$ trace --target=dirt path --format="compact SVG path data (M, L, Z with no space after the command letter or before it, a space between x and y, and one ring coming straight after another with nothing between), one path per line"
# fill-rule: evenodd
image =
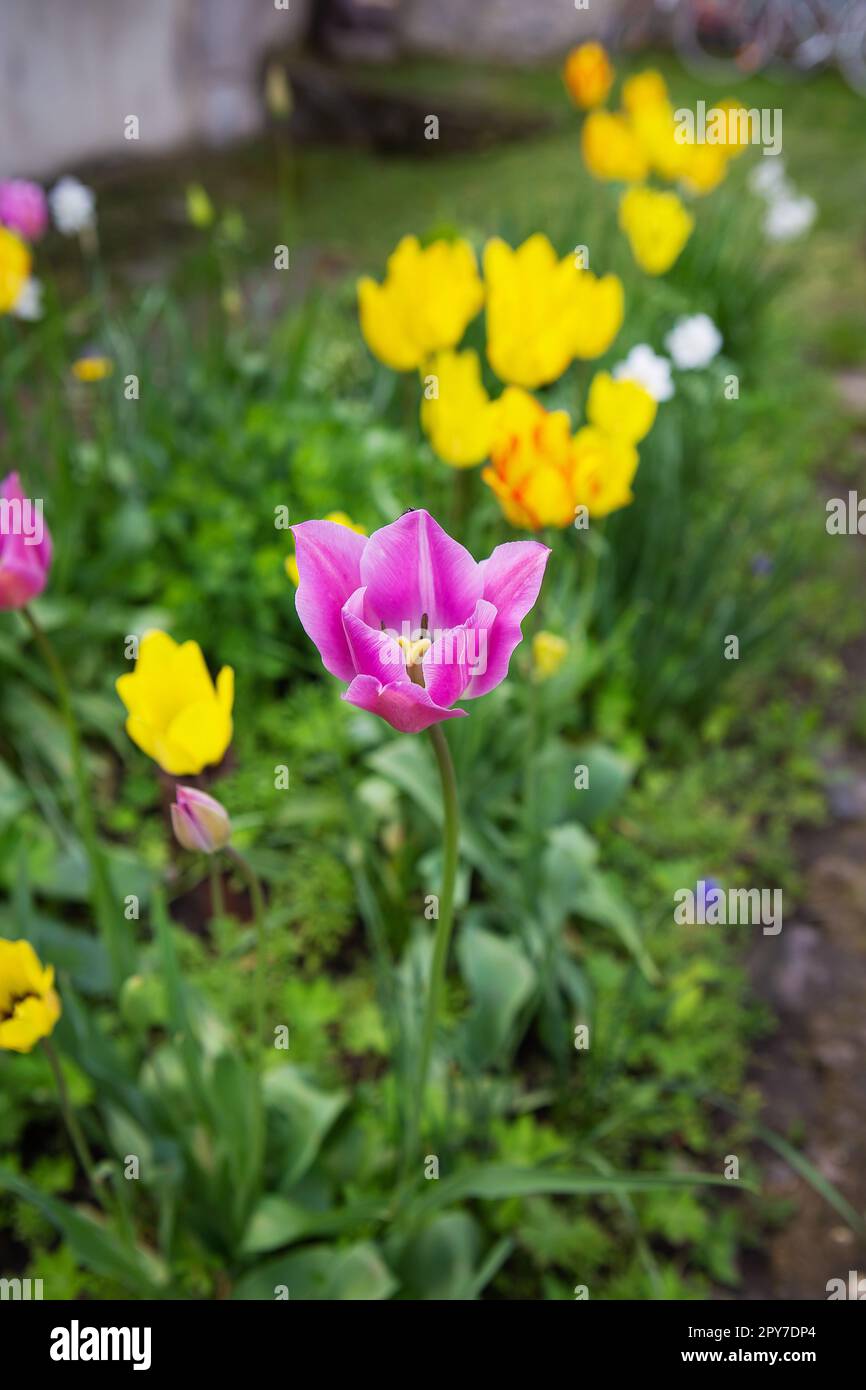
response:
M866 1213L866 842L866 752L849 736L851 704L866 693L866 639L864 635L841 652L847 675L842 701L830 722L839 732L839 752L826 765L829 820L823 828L800 833L796 850L806 886L802 907L776 940L779 949L756 951L750 963L755 991L770 1004L780 1023L776 1032L760 1046L752 1074L764 1094L763 1122L782 1136L788 1136L859 1213ZM768 1194L794 1203L793 1217L768 1240L766 1257L748 1280L750 1297L826 1299L828 1280L841 1277L848 1285L850 1269L866 1277L866 1239L856 1235L805 1179L798 1177L782 1159L768 1152L763 1163ZM854 603L866 593L866 538L854 537L844 542L857 548L858 589L849 596ZM853 410L852 375L838 382L843 401ZM866 398L866 372L857 381L858 415ZM847 495L848 481L840 492L831 485L826 496Z

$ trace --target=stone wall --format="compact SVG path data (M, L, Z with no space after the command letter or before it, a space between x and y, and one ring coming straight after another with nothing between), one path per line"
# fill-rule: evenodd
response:
M89 158L131 149L124 137L125 117L138 116L141 149L151 153L195 142L217 143L249 133L262 121L256 81L262 54L269 46L293 44L306 30L311 0L288 0L288 9L277 9L272 0L0 0L0 175L47 175Z

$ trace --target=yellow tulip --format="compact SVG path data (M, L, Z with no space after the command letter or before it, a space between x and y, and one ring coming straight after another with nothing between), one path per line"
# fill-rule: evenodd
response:
M663 274L674 264L693 230L694 220L674 192L661 192L644 187L628 189L621 197L619 209L619 225L628 237L635 260L646 273L653 275Z
M362 536L368 535L365 528L353 522L349 515L345 511L337 510L327 514L324 519L347 528ZM300 581L296 556L293 554L286 557L284 564L285 570L287 575L296 588Z
M683 183L690 192L699 195L704 195L713 191L726 176L730 149L724 145L694 144L685 144L686 157L681 174Z
M621 99L623 107L631 114L645 107L668 103L668 90L662 74L653 69L646 69L628 78L623 82Z
M614 71L604 47L596 42L586 42L573 49L567 56L563 73L565 84L576 105L583 109L598 106L606 100L614 80Z
M547 631L540 631L533 636L531 647L533 678L537 681L543 681L555 675L563 664L570 648L568 642L562 637Z
M13 232L4 227L0 227L0 314L10 312L19 300L22 289L30 274L32 261L31 254L25 242Z
M222 667L214 686L198 644L194 640L179 644L163 631L153 630L142 636L135 670L116 681L116 689L128 712L126 728L131 740L166 772L174 776L200 773L205 766L220 763L231 741L234 673L231 667Z
M677 128L672 107L667 100L648 102L635 108L631 115L632 129L650 169L661 178L667 181L674 181L680 178L688 163L689 147L679 142L676 137Z
M560 377L575 356L593 357L606 350L622 323L622 285L615 275L600 279L578 267L572 255L559 259L546 235L536 233L515 250L496 237L486 244L483 268L487 287L487 354L491 367L504 382L528 388L546 385Z
M43 966L29 941L0 939L0 1049L29 1054L39 1040L50 1035L61 1013L60 999L54 989L54 971L52 966Z
M615 275L609 274L599 278L588 271L583 271L578 282L576 294L577 306L574 330L574 356L582 360L593 359L602 355L610 347L622 324L624 316L624 294L621 280Z
M748 109L744 108L742 102L735 98L726 98L716 103L716 108L725 112L727 120L727 138L722 142L721 147L729 158L739 157L750 144L750 129L748 121ZM738 112L738 119L735 126L730 117L731 112Z
M613 437L594 427L588 426L578 430L573 442L575 463L573 479L576 505L585 505L591 517L602 517L630 503L633 499L631 486L639 461L637 450L622 438Z
M564 411L548 412L533 397L519 387L508 387L494 405L494 422L489 465L482 473L482 478L496 494L506 518L516 527L536 531L545 526L564 527L574 520L573 472L575 462L569 417Z
M596 373L590 385L587 402L586 413L589 423L606 434L632 445L636 444L648 434L655 420L657 409L657 401L638 383L628 379L616 380L607 372Z
M82 355L74 361L71 367L72 374L81 382L90 384L104 380L112 374L114 367L112 359L93 349Z
M645 179L649 171L647 156L629 119L623 114L597 110L590 113L584 122L581 134L581 150L586 167L593 176L599 179L626 182L639 182Z
M422 426L438 456L447 463L458 468L465 468L481 462L489 454L492 424L491 403L481 378L481 367L477 352L468 349L461 352L446 351L434 356L425 369L425 376L435 378L436 395L428 398L425 392L420 412Z
M439 240L423 249L415 236L404 237L388 259L386 279L381 285L367 276L358 281L359 316L362 334L373 355L398 372L419 368L432 353L455 346L483 304L483 288L472 247L464 240Z

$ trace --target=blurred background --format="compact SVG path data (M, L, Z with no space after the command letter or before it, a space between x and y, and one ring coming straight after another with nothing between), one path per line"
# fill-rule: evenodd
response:
M401 1277L404 1297L572 1298L579 1282L599 1298L827 1298L828 1280L866 1273L866 654L863 535L827 536L825 503L864 486L866 426L866 0L290 0L5 0L0 9L0 175L52 183L71 173L95 190L98 248L51 230L35 252L46 308L39 323L4 320L0 475L20 467L49 498L57 558L43 613L73 678L114 882L151 905L166 888L177 955L190 988L207 1006L204 1050L249 1031L251 904L231 870L216 882L170 844L170 788L126 738L114 686L121 635L157 625L201 641L212 672L227 662L239 673L234 745L204 784L227 804L267 893L275 1017L288 1018L305 1088L290 1123L314 1134L283 1172L270 1149L260 1190L321 1210L392 1194L390 1048L368 934L383 933L398 959L439 861L424 799L424 768L382 724L347 713L294 618L288 536L273 533L273 507L290 500L293 521L344 509L369 531L414 504L463 517L474 554L513 536L480 483L467 510L419 429L415 382L371 360L358 327L356 279L381 277L400 237L520 240L541 230L563 255L580 243L625 280L627 319L610 364L687 313L709 312L725 343L713 374L684 373L642 451L634 505L612 517L592 636L574 645L537 709L528 649L504 692L455 740L470 822L502 858L469 864L462 890L466 922L522 951L541 900L555 941L486 1048L461 1031L479 979L462 957L449 998L449 1037L463 1048L449 1077L460 1116L441 1143L457 1167L470 1153L524 1167L563 1158L593 1171L720 1170L736 1154L750 1190L651 1191L591 1199L509 1198L459 1209L436 1249L386 1250L373 1274L385 1298ZM0 935L34 940L67 987L61 1052L98 1157L147 1145L121 1107L159 1133L139 1228L170 1265L172 1297L271 1297L281 1236L233 1211L243 1157L230 1152L223 1175L184 1148L187 1124L145 1110L161 1082L153 1058L169 1047L163 946L142 940L134 990L112 999L87 910L87 868L70 820L70 765L61 725L24 635L7 623L0 637ZM693 203L698 230L669 276L640 277L618 230L612 185L589 176L561 68L567 52L590 38L607 46L619 80L649 67L664 75L674 108L735 97L746 107L782 111L785 175L812 207L800 240L771 237L753 177L761 152L746 151L717 190ZM83 1253L59 1216L61 1200L83 1202L42 1057L0 1053L0 1166L15 1174L0 1196L0 1272L33 1274L62 1297L150 1296L122 1264ZM784 888L785 927L777 938L741 930L684 937L670 925L673 890L708 880ZM520 762L536 727L540 834L550 834L551 905L535 881ZM571 639L581 586L567 536L558 536L560 575L544 621ZM590 748L604 774L591 808L574 811L569 771ZM575 1073L571 1028L590 1017L599 1043ZM584 378L554 386L549 403L574 411L586 395ZM295 794L274 806L273 762L290 763ZM109 363L104 382L71 371L86 354ZM728 632L741 633L743 661L718 664ZM133 411L116 387L131 372L143 383ZM725 373L741 384L736 407L721 403ZM290 250L289 273L274 273L275 246ZM565 824L580 863L562 862Z

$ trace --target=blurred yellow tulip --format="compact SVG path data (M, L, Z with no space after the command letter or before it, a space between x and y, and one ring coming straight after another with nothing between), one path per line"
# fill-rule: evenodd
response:
M647 156L628 117L620 113L598 110L590 113L584 122L581 134L581 150L586 167L593 176L604 180L626 182L640 182L648 176L649 168Z
M564 83L576 105L584 110L599 105L605 101L613 83L615 74L605 48L597 42L586 42L573 49L567 56L563 72Z
M421 424L434 450L443 461L457 468L465 468L478 464L489 455L492 424L492 409L490 400L481 378L481 364L477 353L469 348L461 352L445 351L434 356L425 368L425 391L420 410Z
M528 388L540 387L558 379L576 356L589 359L606 351L621 326L623 311L622 284L611 274L600 279L578 266L572 254L560 260L547 237L537 233L514 250L498 237L487 243L484 255L484 270L487 287L487 354L491 367L504 382Z
M519 387L508 387L494 405L494 423L489 466L482 472L482 478L497 496L505 516L515 527L536 531L545 526L564 527L574 520L573 474L575 462L569 417L565 411L547 412L534 397Z
M432 353L457 345L467 325L481 308L484 294L472 246L464 240L438 240L423 249L415 236L404 237L388 259L386 279L381 285L369 277L360 278L357 288L361 331L372 354L395 371L418 369Z
M588 423L606 434L630 444L636 444L648 434L655 420L657 409L657 401L638 383L628 379L615 380L607 371L596 374L591 383L587 400L586 412Z
M619 207L619 224L629 240L635 260L646 273L653 275L663 274L675 263L694 228L694 220L675 193L657 191L643 186L627 190L622 196Z
M629 504L633 499L631 486L639 461L637 450L622 438L611 436L591 425L578 430L574 440L575 463L573 480L576 505L585 505L590 516L600 518Z
M548 631L540 631L533 636L531 647L533 678L540 682L553 677L561 668L568 654L569 644L564 638Z

